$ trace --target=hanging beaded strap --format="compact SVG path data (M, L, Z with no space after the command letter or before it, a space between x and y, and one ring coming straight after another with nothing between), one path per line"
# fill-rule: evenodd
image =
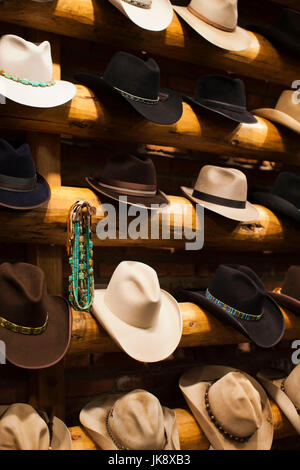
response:
M95 208L90 205L87 201L78 201L72 205L69 212L68 223L67 254L68 253L71 270L71 274L69 277L69 301L73 308L80 311L90 311L94 295L93 251L93 243L91 239L91 217L96 213Z

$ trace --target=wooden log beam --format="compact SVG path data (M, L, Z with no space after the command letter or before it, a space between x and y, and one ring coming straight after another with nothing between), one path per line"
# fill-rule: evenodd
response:
M183 319L183 332L181 341L178 347L212 346L233 344L237 344L250 341L246 337L230 326L220 321L211 314L205 310L192 303L180 303ZM106 332L90 314L73 310L73 328L71 342L68 354L105 353L119 351L119 348ZM292 340L298 338L300 334L300 319L291 313L282 309L285 320L285 329L284 340Z
M191 413L184 409L175 409L177 419L177 423L180 441L181 450L206 450L209 448L210 444L208 440ZM271 404L274 427L274 439L278 439L295 435L296 431L294 429L278 407L272 400L270 400ZM88 432L83 427L77 426L75 427L69 428L72 438L72 450L99 450L99 448L89 436Z
M97 2L93 0L61 0L43 5L25 0L4 0L0 7L0 19L4 21L24 26L37 28L55 33L109 44L118 48L122 47L134 50L145 50L152 54L157 54L166 57L220 69L243 75L267 80L290 86L295 77L299 76L300 69L299 62L281 53L262 36L253 34L253 45L247 50L240 52L224 51L211 45L174 14L173 21L166 31L153 33L139 28L127 19L110 4L106 1Z
M90 189L84 188L52 187L52 196L47 206L41 207L31 211L14 212L13 217L7 217L7 210L0 211L0 240L16 242L65 245L67 236L66 223L70 206L77 200L86 199L97 209L97 214L93 219L93 231L96 232L96 226L104 217L100 200ZM263 251L294 252L300 250L299 239L299 232L295 226L285 220L279 218L269 210L261 206L257 206L259 213L258 221L251 224L235 222L207 211L205 212L204 231L204 248L209 248L234 251ZM198 219L193 204L185 198L176 196L169 196L170 205L159 222L159 239L150 238L151 231L149 227L149 238L132 239L128 238L120 239L117 227L116 238L101 240L95 235L93 239L96 246L136 246L185 248L187 240L185 236L188 228L190 232L197 227L201 229L202 221ZM184 207L191 216L183 219L182 214ZM151 215L148 221L149 225L155 216ZM116 211L116 220L118 228L118 211ZM170 228L170 238L165 235ZM175 238L179 233L182 239ZM132 218L128 217L129 223Z
M96 99L90 90L82 86L78 86L76 96L71 102L59 107L47 109L32 108L9 102L4 106L0 106L0 125L2 129L12 129L60 134L67 134L92 139L102 139L111 141L143 143L173 146L223 155L237 154L241 156L263 160L283 161L287 164L300 165L300 136L289 130L258 117L258 123L253 125L244 124L239 125L214 113L202 109L198 115L187 103L183 104L183 114L181 119L173 125L165 126L152 123L139 116L134 110L120 100L105 96L101 97L101 103Z

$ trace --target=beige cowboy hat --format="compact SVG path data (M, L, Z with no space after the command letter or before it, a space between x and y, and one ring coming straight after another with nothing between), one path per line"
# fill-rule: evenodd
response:
M11 100L24 105L41 108L49 108L64 104L73 98L76 93L76 88L74 84L66 81L52 79L53 67L50 42L45 41L38 45L15 35L8 34L1 37L0 42L0 94Z
M173 410L162 406L157 398L149 392L138 389L126 394L115 394L94 400L86 405L80 412L80 422L86 429L94 441L98 444L101 449L106 450L179 450L180 446L175 413Z
M165 359L172 354L179 344L182 333L182 316L179 305L175 299L168 293L160 288L156 272L149 266L143 263L131 261L123 261L116 268L106 289L96 289L92 309L93 314L119 346L131 357L142 362L156 362Z
M174 10L199 34L208 41L217 46L224 49L234 51L240 51L248 48L252 41L252 35L245 30L237 26L238 14L238 0L192 0L187 7L182 7L173 5Z
M282 93L275 107L276 108L262 108L256 109L252 112L256 115L267 119L280 124L300 134L300 101L297 97L297 92L290 90L286 90L282 92Z
M299 435L300 433L300 365L297 365L287 377L285 373L281 371L271 369L262 371L257 374L258 379L269 394L279 407L296 430Z
M66 425L59 419L55 417L50 421L46 413L37 411L30 405L21 403L18 403L6 406L0 406L0 450L71 450L72 446L70 433Z
M205 165L200 171L194 188L190 188L182 186L181 189L186 196L192 201L201 205L210 210L228 218L239 221L250 221L257 220L259 215L257 209L251 203L247 201L247 180L245 175L239 170L231 168L226 168L210 165Z
M179 386L196 420L215 450L270 450L273 439L273 424L270 403L264 390L256 380L244 372L226 366L204 366L189 370L180 378Z
M115 6L118 10L138 26L144 29L152 31L161 31L166 29L172 21L173 13L172 5L170 0L109 0L111 4Z

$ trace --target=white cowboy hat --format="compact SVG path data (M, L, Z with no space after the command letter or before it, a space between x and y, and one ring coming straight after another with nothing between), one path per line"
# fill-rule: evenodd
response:
M45 41L38 45L27 41L17 36L8 34L1 37L0 42L0 94L18 103L34 107L45 108L49 108L64 104L73 98L76 93L76 89L75 85L66 81L58 80L52 80L53 67L51 53L51 47L49 42Z
M154 31L160 31L166 29L172 21L173 13L172 5L169 0L109 0L112 5L113 5L133 22L138 26L144 29Z
M208 41L217 46L224 49L234 51L239 51L247 49L250 45L252 41L251 35L245 30L237 26L238 14L237 4L239 0L192 0L187 7L182 7L173 5L174 10L199 34Z
M143 263L130 261L123 261L116 268L106 289L96 289L92 309L93 314L119 346L131 357L142 362L156 362L165 359L172 354L179 344L182 333L182 316L179 305L175 299L168 293L160 288L156 272L149 266Z

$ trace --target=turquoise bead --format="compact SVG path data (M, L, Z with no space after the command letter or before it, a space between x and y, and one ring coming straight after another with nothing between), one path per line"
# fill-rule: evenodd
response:
M20 82L21 83L25 85L28 85L29 84L29 80L25 79L21 79Z
M31 81L30 84L35 87L38 87L39 86L39 82L35 81Z
M47 86L46 82L42 81L41 81L39 85L42 87L46 87Z

